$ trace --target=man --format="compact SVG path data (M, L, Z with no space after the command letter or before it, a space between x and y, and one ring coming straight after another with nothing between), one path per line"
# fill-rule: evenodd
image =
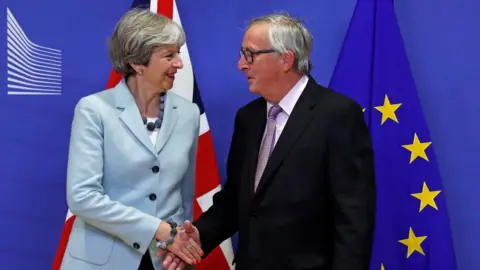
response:
M243 40L238 68L246 74L251 92L262 96L238 110L227 163L227 181L222 191L214 195L213 206L191 225L188 221L184 228L192 237L200 241L205 255L235 233L239 232L238 250L234 260L237 270L278 269L359 270L368 269L373 241L375 214L375 187L373 150L361 107L349 98L318 85L309 74L311 67L310 54L312 47L312 37L306 28L298 21L288 15L274 14L255 19L249 24Z

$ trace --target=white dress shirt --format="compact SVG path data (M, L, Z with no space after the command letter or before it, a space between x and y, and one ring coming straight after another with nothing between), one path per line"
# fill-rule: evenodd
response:
M286 124L288 119L292 112L294 107L305 88L309 80L308 76L303 76L285 96L278 104L282 109L282 110L277 117L276 121L275 144L275 146ZM267 119L268 117L268 113L269 109L274 105L268 102L267 103ZM266 128L263 135L265 138Z

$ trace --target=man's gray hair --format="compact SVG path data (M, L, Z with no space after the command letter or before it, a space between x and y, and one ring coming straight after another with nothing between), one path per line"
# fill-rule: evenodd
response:
M273 14L267 15L253 19L249 23L247 29L253 25L265 23L269 25L268 34L268 40L274 50L280 53L283 53L290 50L294 55L294 67L300 72L305 75L309 74L312 68L310 56L312 49L313 38L311 34L303 24L302 22L286 13L275 13Z
M125 13L117 24L112 36L109 40L109 55L115 71L127 75L135 74L135 70L131 67L129 63L144 65L148 65L149 60L154 50L160 46L169 45L175 45L182 46L185 42L186 37L184 31L180 25L166 17L152 12L148 9L134 8Z

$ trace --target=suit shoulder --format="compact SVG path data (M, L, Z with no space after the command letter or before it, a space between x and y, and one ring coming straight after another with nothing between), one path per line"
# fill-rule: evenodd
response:
M98 110L100 107L101 102L99 102L103 99L96 93L81 97L78 101L75 106L75 112L84 110L82 111L97 112L98 114Z
M264 106L266 106L266 102L262 97L258 97L260 98L257 98L244 105L237 110L237 116L240 115L242 115L251 111L255 110L259 107Z
M101 130L105 119L104 115L106 110L108 110L108 105L111 104L108 100L111 94L109 93L103 93L108 91L103 91L90 94L86 96L81 97L76 104L74 108L73 122L72 125L84 125L95 126L95 129Z
M332 89L319 85L318 86L324 94L318 98L325 102L321 104L328 104L328 108L335 111L339 113L345 113L353 109L361 110L360 104L352 98L342 93L336 91Z
M96 92L90 94L82 97L80 99L77 103L77 106L86 106L90 105L91 106L95 104L95 105L99 105L101 103L106 103L111 104L114 100L114 95L115 89L103 89L103 90Z

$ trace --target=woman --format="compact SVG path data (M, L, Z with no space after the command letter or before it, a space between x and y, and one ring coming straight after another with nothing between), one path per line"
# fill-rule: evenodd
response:
M103 270L162 269L162 258L157 257L158 247L165 247L188 263L198 262L203 254L198 245L179 229L176 235L176 224L183 224L185 220L192 219L192 206L197 143L199 132L199 110L196 105L171 92L176 72L183 67L178 51L185 41L185 34L179 25L165 17L153 13L148 10L134 9L124 15L119 22L109 43L109 53L115 71L126 75L114 88L84 97L77 104L72 125L67 176L67 199L69 208L76 217L62 264L62 269L75 270Z

